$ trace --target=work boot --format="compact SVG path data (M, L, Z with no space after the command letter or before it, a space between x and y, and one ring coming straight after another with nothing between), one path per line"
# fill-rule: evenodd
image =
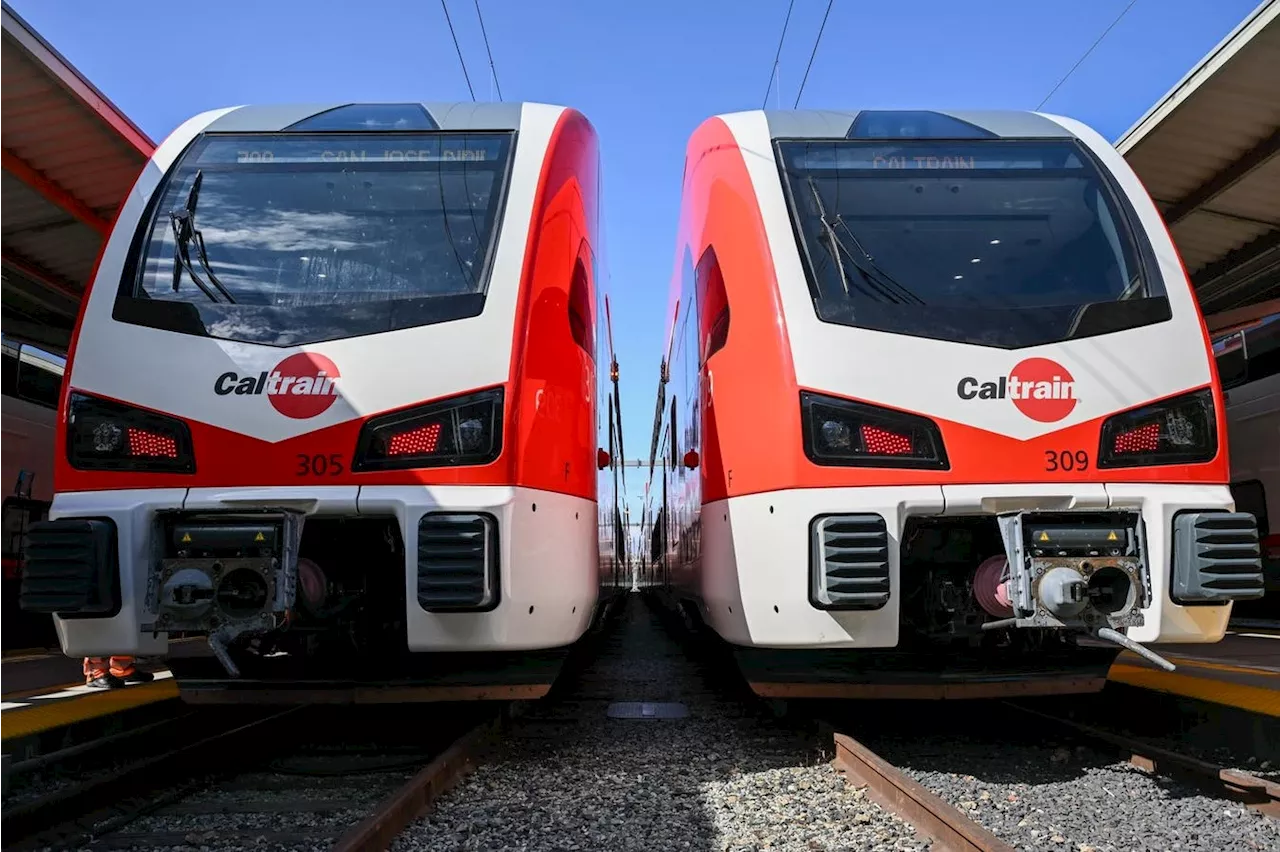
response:
M109 673L104 674L86 681L86 686L90 688L101 689L111 689L122 688L126 685L121 679Z
M146 671L136 669L120 678L125 684L144 683L148 683L154 681L154 675Z

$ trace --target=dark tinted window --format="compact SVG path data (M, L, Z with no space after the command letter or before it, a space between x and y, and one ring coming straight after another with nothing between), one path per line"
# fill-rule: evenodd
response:
M1254 515L1257 522L1259 535L1264 538L1270 534L1266 495L1263 483L1257 479L1231 483L1229 487L1238 512L1246 512Z
M5 341L3 345L3 358L2 362L3 372L3 396L17 397L18 375L19 364L18 357L18 347Z
M822 320L883 331L1006 348L1024 347L1125 329L1166 319L1171 315L1159 277L1148 273L1146 243L1131 229L1129 214L1112 185L1082 147L1070 140L937 141L936 142L782 141L778 148L796 226L805 252L816 309Z
M141 244L140 260L117 305L116 318L186 333L281 346L354 336L479 315L483 308L489 262L506 183L513 134L293 134L205 137L197 141L170 174ZM176 259L175 216L180 225L184 208L194 208L193 219L208 257L200 257L200 239L185 240L192 268Z
M59 359L46 356L36 349L23 347L18 359L18 397L46 408L58 408L58 395L63 383L63 367Z
M1280 372L1280 314L1273 314L1215 338L1212 342L1220 379L1225 390L1275 375Z

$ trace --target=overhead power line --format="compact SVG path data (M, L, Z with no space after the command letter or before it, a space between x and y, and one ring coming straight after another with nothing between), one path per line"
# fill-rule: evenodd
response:
M441 0L441 3L457 53L467 86L473 102L476 100L474 90L470 81L460 47L447 9L446 0Z
M477 14L485 46L489 61L492 77L497 93L499 102L502 100L502 94L496 71L496 69L491 51L479 5L479 0L474 0Z
M827 8L815 41L807 67L794 103L792 108L797 108L811 68L819 46L826 22L832 7L834 0L829 0Z
M764 97L762 105L762 109L767 107L767 99L777 76L780 54L782 48L795 0L790 0L786 17L783 26L769 80Z
M1044 97L1035 109L1040 110L1045 104L1099 45L1137 2L1137 0L1131 0L1122 11L1083 54L1070 69Z

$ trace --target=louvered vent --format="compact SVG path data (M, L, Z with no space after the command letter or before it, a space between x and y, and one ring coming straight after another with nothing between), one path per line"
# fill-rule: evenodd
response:
M885 520L877 514L823 516L814 520L812 527L812 570L810 592L811 603L818 608L832 610L874 610L883 607L890 599L889 546Z
M64 519L33 524L28 531L19 600L21 609L32 612L105 617L117 613L120 605L118 562L116 550L116 531L112 521L100 519Z
M1203 512L1184 512L1174 518L1173 570L1172 597L1177 603L1223 603L1234 600L1256 599L1264 595L1264 586L1260 543L1256 520L1250 513Z
M498 538L496 521L491 515L473 514L432 513L422 517L418 530L418 570L417 589L420 606L429 611L483 611L493 609L498 603Z

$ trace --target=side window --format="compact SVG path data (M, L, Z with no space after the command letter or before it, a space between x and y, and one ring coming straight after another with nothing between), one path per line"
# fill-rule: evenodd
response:
M1253 514L1257 521L1259 536L1264 538L1270 535L1269 522L1265 490L1262 482L1257 479L1231 483L1229 487L1238 512L1247 512Z
M55 362L41 357L23 347L18 356L18 397L48 408L58 408L58 395L63 383L63 373Z
M714 249L709 247L700 259L696 272L696 287L699 303L700 331L702 343L701 359L704 363L727 343L730 321L730 313L723 278Z
M616 461L615 442L613 397L611 395L607 397L608 403L608 450L611 462L611 467L616 467Z
M1245 383L1247 379L1248 367L1244 345L1244 334L1238 331L1213 340L1213 347L1217 369L1222 387L1227 390Z
M594 328L591 318L589 288L585 268L580 258L575 264L569 288L568 313L571 332L576 343L594 360L595 356Z
M17 389L18 383L19 360L17 347L5 341L3 345L3 383L2 392L4 396L16 397L18 393Z
M670 462L672 470L675 471L679 469L680 461L678 444L679 442L679 433L677 423L677 399L674 394L671 401L670 422Z

